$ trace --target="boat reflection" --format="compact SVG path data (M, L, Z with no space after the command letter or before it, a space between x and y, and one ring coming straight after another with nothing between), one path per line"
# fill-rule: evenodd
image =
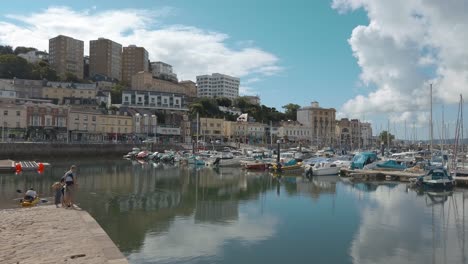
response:
M367 195L368 201L361 206L361 224L351 245L350 254L354 263L466 263L465 242L467 235L465 231L465 201L468 197L465 192L424 192L425 199L416 199L417 194L413 192L404 192L405 186L399 185L395 187L380 186Z

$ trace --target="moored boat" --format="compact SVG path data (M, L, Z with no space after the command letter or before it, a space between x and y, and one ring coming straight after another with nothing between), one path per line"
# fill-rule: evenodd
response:
M333 175L337 175L340 171L340 167L337 166L337 164L330 162L323 162L319 163L316 163L312 168L312 175L317 176Z
M423 187L429 189L445 189L445 190L453 188L455 184L455 181L452 176L449 175L445 169L441 168L435 168L437 169L432 169L425 175L419 177L416 182L417 186Z
M30 201L22 199L20 202L20 205L23 207L31 207L36 205L40 202L40 198L36 196L36 198Z

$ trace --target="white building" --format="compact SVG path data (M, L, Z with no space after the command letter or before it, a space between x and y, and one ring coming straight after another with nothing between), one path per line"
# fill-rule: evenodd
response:
M205 75L197 76L197 91L198 97L208 97L212 98L217 97L226 97L232 100L239 97L239 91L240 79L226 75L217 73L213 73L212 75Z
M160 61L156 62L151 62L151 69L153 77L160 79L163 79L171 81L177 82L177 76L174 72L173 74L173 70L172 66L166 63Z
M282 138L284 140L295 142L311 142L313 138L312 137L312 128L301 124L298 122L282 122L281 126L279 128L278 126L277 135L278 138Z
M185 100L185 96L181 94L171 93L144 91L127 90L122 92L122 105L129 106L136 108L158 109L161 110L171 110L188 111Z
M32 63L34 64L42 60L48 61L49 60L49 56L48 53L40 51L36 51L35 50L25 53L18 54L18 57L24 58L26 60L30 63Z
M14 90L6 90L0 89L0 98L9 98L11 99L16 98L16 91Z

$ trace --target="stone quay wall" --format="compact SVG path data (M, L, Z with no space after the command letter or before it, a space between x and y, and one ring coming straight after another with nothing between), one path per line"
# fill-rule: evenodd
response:
M114 158L121 157L131 151L135 147L142 149L146 149L150 151L156 151L160 152L166 150L173 150L177 151L183 149L182 145L166 144L157 144L153 143L143 144L105 143L100 144L54 143L0 143L0 160L5 159L15 159L19 160L52 158L56 159L96 157L104 158Z

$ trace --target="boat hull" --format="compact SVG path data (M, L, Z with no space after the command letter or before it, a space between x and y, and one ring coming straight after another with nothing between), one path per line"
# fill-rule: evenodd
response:
M339 174L340 170L340 168L338 167L332 167L328 168L321 168L317 169L313 168L312 171L312 175L317 176L335 175Z
M30 201L28 201L22 200L20 204L23 207L31 207L36 205L40 202L40 198L38 197L37 196L34 200Z

